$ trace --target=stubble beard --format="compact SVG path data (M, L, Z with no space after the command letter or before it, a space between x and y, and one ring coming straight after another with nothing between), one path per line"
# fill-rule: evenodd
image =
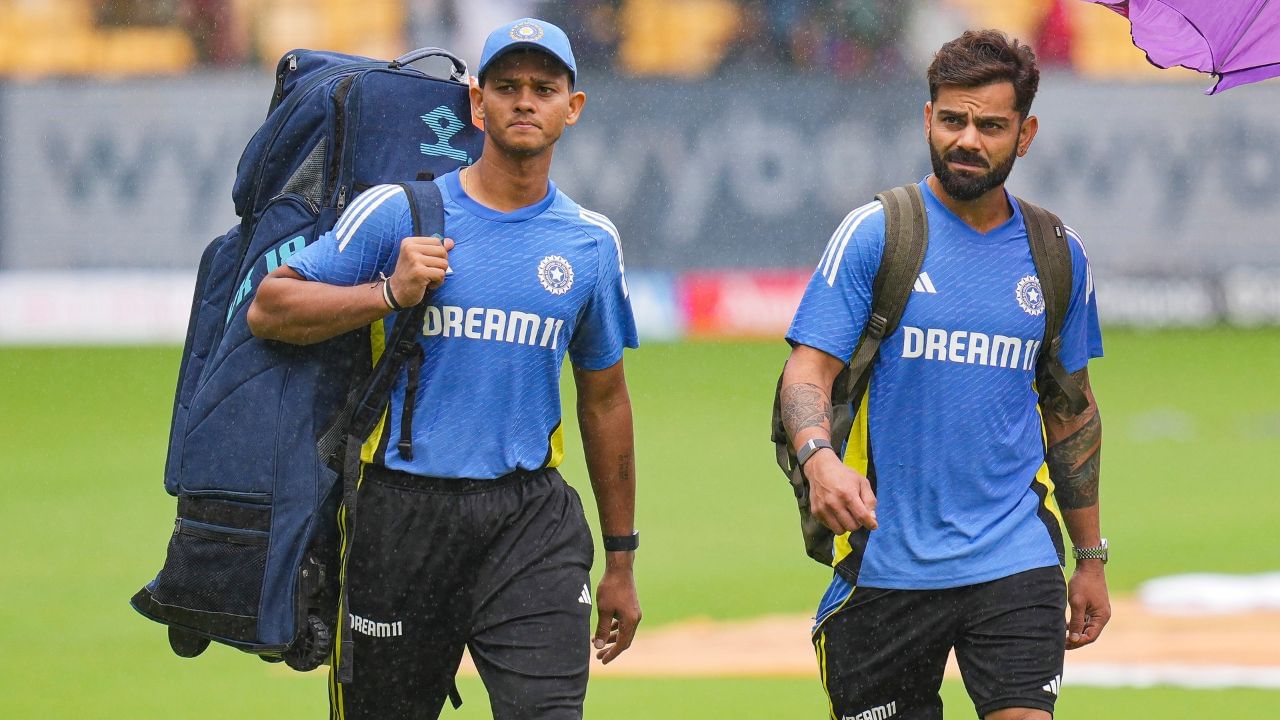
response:
M505 128L502 132L490 132L491 138L495 146L505 154L513 158L524 159L530 159L551 151L563 133L558 134L554 137L543 136L540 142L511 142Z
M1010 152L1007 159L984 173L974 174L955 172L946 164L948 160L959 162L982 162L981 158L956 150L949 151L944 159L930 139L930 155L933 172L948 195L958 201L967 202L977 199L991 190L1002 185L1010 174L1016 159L1016 152Z
M495 146L505 154L514 158L527 159L536 157L549 151L554 145L554 141L534 145L510 143L504 139L495 135L493 139Z

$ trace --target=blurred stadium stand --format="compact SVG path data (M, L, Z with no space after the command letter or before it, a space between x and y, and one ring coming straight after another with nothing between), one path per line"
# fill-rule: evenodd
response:
M1280 194L1280 135L1271 119L1280 100L1280 83L1263 83L1206 99L1200 92L1211 80L1193 72L1155 70L1132 44L1123 17L1075 0L315 0L0 0L0 234L0 342L180 340L200 249L235 222L229 192L239 153L263 117L274 64L286 50L307 46L389 58L421 45L444 45L474 63L490 27L531 14L557 22L573 37L590 110L556 154L556 183L585 205L608 214L623 232L634 304L646 337L779 334L825 241L847 211L889 185L918 179L930 171L919 128L923 71L936 47L968 27L1000 27L1033 44L1047 72L1035 109L1042 122L1035 146L1011 177L1011 190L1055 209L1084 236L1094 265L1104 322L1135 325L1280 324Z
M696 78L743 66L853 76L865 73L892 74L922 66L940 41L967 27L998 27L1033 44L1046 66L1066 66L1087 77L1132 77L1163 80L1187 79L1191 73L1156 71L1128 41L1128 27L1122 17L1073 0L490 0L135 0L0 0L0 77L176 75L203 66L271 65L286 50L298 47L322 48L386 58L426 37L450 47L477 47L485 29L512 16L533 13L563 24L594 71L609 68L622 75Z

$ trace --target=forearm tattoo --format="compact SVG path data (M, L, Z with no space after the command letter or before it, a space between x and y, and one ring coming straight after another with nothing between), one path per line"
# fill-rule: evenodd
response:
M620 482L628 483L633 481L634 456L632 452L628 451L621 454L618 457L617 475Z
M793 438L802 430L812 427L829 427L831 419L831 411L828 393L811 383L796 383L784 387L781 396L781 409L784 425L789 436Z
M1092 507L1098 503L1099 476L1102 427L1100 417L1092 403L1087 411L1088 417L1073 433L1052 443L1047 449L1046 460L1050 475L1056 485L1058 498L1061 508L1071 510ZM1052 414L1057 422L1075 424L1080 422L1080 418L1071 414L1065 403L1065 398L1060 394L1045 400L1046 411ZM1088 390L1089 385L1087 371L1083 370L1072 375L1083 391Z

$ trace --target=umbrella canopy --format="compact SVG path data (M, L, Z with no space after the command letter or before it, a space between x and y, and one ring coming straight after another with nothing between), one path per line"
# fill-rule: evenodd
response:
M1280 76L1280 0L1084 0L1106 6L1130 19L1134 44L1145 51L1150 62L1159 67L1166 68L1178 65L1219 76L1217 82L1207 93L1212 94L1240 85Z

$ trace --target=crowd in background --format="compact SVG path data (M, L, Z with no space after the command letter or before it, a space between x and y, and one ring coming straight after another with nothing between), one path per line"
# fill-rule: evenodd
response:
M561 17L572 34L624 73L636 75L700 76L746 68L822 73L834 77L862 77L869 72L895 74L916 66L943 42L969 26L1000 26L1042 49L1042 61L1052 64L1069 64L1070 29L1064 25L1066 3L1079 0L1023 0L991 2L960 0L695 0L686 3L669 0L571 0L545 3L547 14Z
M361 0L37 0L0 0L0 77L174 74L202 67L270 66L285 51L298 47L321 48L389 58L413 46L436 44L476 54L490 28L520 16L539 16L561 25L571 37L584 70L630 76L696 78L746 69L794 73L815 73L850 79L915 72L941 43L969 27L998 27L1033 45L1043 66L1067 68L1091 76L1155 76L1129 42L1126 22L1117 15L1078 0Z

